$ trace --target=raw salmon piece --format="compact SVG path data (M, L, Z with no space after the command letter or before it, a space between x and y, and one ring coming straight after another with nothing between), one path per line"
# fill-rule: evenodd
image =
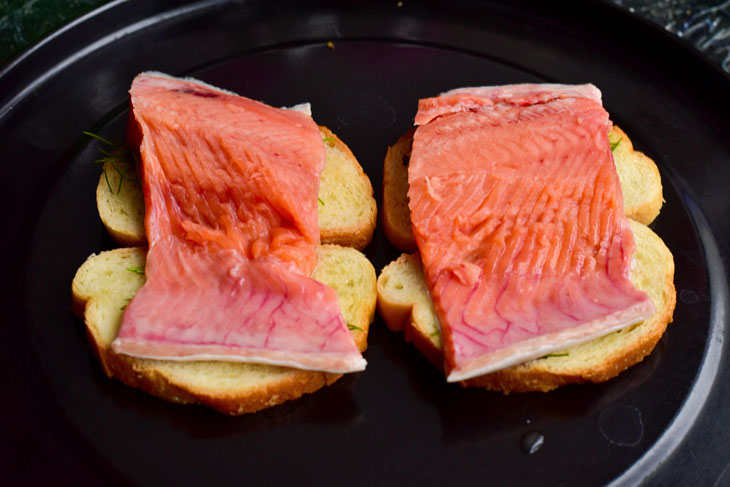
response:
M412 224L444 339L445 367L449 381L463 380L546 355L635 323L653 314L654 308L649 296L635 288L628 278L635 244L623 211L622 195L607 136L608 115L600 103L600 92L591 85L517 85L456 90L420 102L409 170L409 195Z
M130 142L139 146L146 211L145 227L149 243L145 285L128 305L113 350L142 357L181 360L222 360L256 362L341 373L361 370L366 366L342 318L335 290L309 278L317 263L316 247L319 242L317 199L320 174L324 167L325 149L318 128L309 115L295 111L275 108L190 80L175 79L156 73L144 73L136 77L131 88Z

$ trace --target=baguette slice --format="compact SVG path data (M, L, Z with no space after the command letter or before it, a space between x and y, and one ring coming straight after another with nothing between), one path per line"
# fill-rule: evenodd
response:
M641 152L635 151L629 138L619 127L614 125L609 133L609 140L612 145L615 164L623 192L624 206L627 217L647 225L653 221L658 215L663 202L661 179L657 168L653 161ZM408 187L408 165L415 128L401 137L393 146L388 148L385 158L383 178L383 202L381 210L381 216L384 233L393 246L407 252L415 252L417 248L411 229L410 214L407 195Z
M615 125L608 134L623 192L625 209L636 241L635 267L630 278L638 288L648 293L656 307L656 314L645 321L593 341L532 361L463 381L461 385L480 387L508 392L548 391L569 383L600 382L614 377L627 368L639 362L652 351L672 317L677 298L673 282L674 264L672 254L660 238L646 226L657 217L663 202L661 181L657 167L651 159L633 149L630 139ZM391 330L403 332L405 338L439 369L443 368L442 344L439 323L432 305L419 254L405 254L384 268L378 278L378 310ZM407 167L413 135L411 130L400 138L387 152L384 169L382 219L384 232L394 246L412 252L417 249L411 230L407 196L408 184Z
M376 223L377 209L370 180L348 147L326 127L320 126L320 132L326 145L326 163L320 179L319 198L319 213L321 240L322 244L334 244L362 249L370 242ZM144 226L144 200L141 186L133 162L129 162L106 162L96 189L97 208L103 223L114 240L123 246L143 246L147 244Z
M73 311L85 321L88 339L106 374L161 398L178 403L196 403L205 405L224 413L234 415L256 411L297 398L335 382L342 375L266 365L212 361L182 362L142 359L114 353L110 346L120 327L124 307L144 283L145 277L128 269L145 265L146 248L134 247L117 249L90 256L77 272L72 283ZM312 277L336 289L343 315L361 352L367 348L367 334L374 315L376 299L376 283L375 270L367 258L355 249L333 245L321 245L318 250L319 263Z

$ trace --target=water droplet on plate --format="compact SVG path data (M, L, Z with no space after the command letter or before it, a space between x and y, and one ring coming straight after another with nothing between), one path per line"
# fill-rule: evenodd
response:
M520 447L523 452L529 455L536 453L542 446L544 442L544 435L536 431L532 431L523 435L520 441Z

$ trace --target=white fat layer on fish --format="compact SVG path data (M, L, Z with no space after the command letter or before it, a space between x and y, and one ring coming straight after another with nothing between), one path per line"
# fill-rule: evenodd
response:
M281 107L288 110L296 111L307 115L311 117L312 116L311 105L308 101L304 103L300 103L291 107Z
M200 353L189 355L179 356L162 353L156 350L145 353L141 350L150 346L146 343L140 343L138 347L135 340L117 338L112 343L112 349L117 353L139 358L182 362L197 361L219 361L258 364L288 367L305 370L335 373L347 373L364 371L368 362L360 355L341 355L335 358L339 366L332 367L321 365L326 361L330 361L331 357L327 357L325 353L320 357L313 356L309 354L303 353L312 364L304 364L295 360L295 353L289 352L278 353L267 351L268 356L258 354L254 351L247 351L244 355L240 355L238 351L230 353ZM140 352L122 351L121 347L139 348ZM294 358L294 360L287 360L288 356ZM280 355L272 359L271 355ZM323 363L318 362L321 357Z
M602 104L602 92L594 85L589 83L580 85L560 84L526 84L519 84L496 86L489 86L467 87L453 89L440 94L439 96L446 96L460 94L486 95L492 93L499 93L498 98L503 99L507 99L527 93L538 91L550 91L564 96L573 97L584 97L593 99Z
M448 382L463 381L535 359L596 339L645 320L654 314L655 308L651 300L646 300L626 309L618 311L614 314L585 323L577 327L565 329L555 333L535 337L503 348L465 363L460 369L453 369L447 377Z

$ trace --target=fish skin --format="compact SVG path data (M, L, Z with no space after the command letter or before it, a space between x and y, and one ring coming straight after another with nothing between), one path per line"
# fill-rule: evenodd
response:
M335 291L309 277L317 264L316 247L319 242L317 196L320 174L324 166L325 149L318 128L309 115L296 111L274 108L192 80L177 79L156 73L144 73L135 78L130 91L132 111L128 132L131 143L139 142L146 211L145 227L150 246L145 271L147 282L126 307L120 331L111 348L117 353L170 360L219 360L254 362L341 373L363 370L366 364L355 344L340 311Z
M606 134L610 123L600 101L600 92L591 85L520 85L512 86L458 89L420 103L409 169L409 197L413 228L444 340L445 368L449 382L463 380L542 356L598 337L651 316L654 306L646 294L637 290L629 280L631 260L636 245L623 212L622 194Z

